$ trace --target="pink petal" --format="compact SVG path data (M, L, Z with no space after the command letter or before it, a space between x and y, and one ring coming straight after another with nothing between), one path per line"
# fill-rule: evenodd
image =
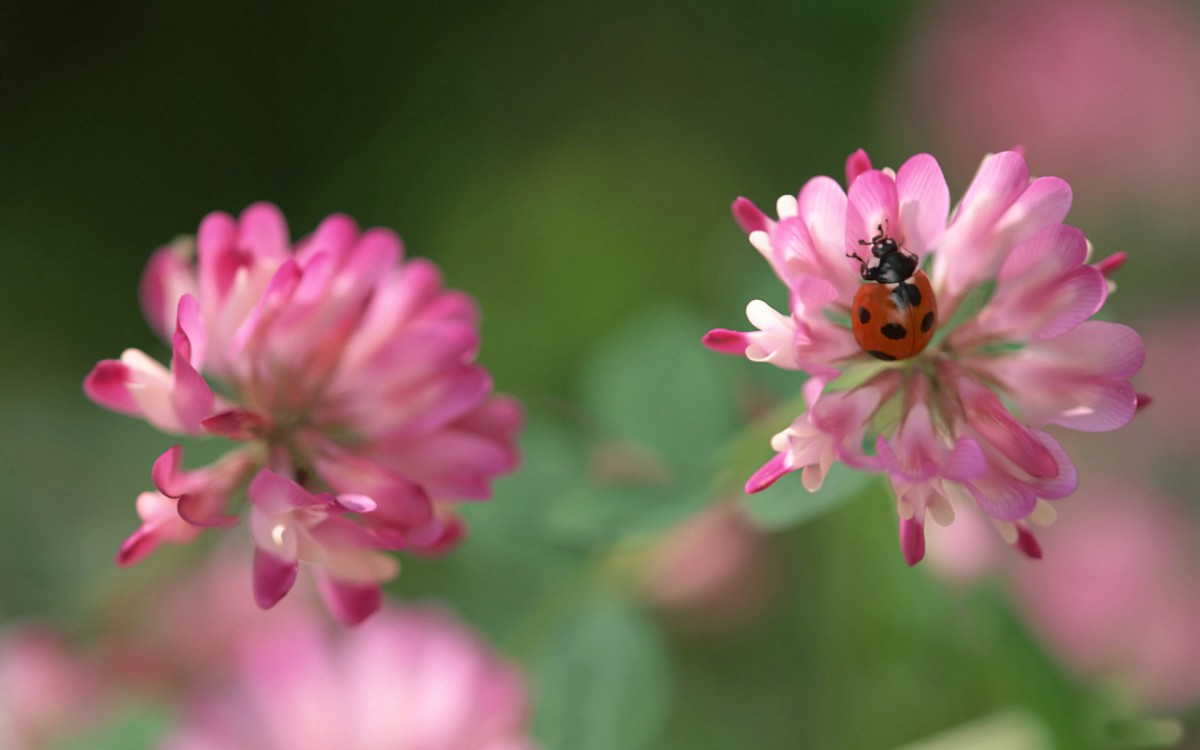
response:
M871 171L862 174L849 189L844 242L847 252L862 252L864 248L858 243L862 241L869 242L879 231L878 227L883 226L883 230L903 244L906 238L897 235L902 229L899 220L897 188L894 179L881 171Z
M963 197L956 215L956 222L959 217L987 206L987 213L998 219L998 211L1005 209L1014 203L1029 184L1029 171L1024 157L1014 151L1006 151L990 155L985 158Z
M298 573L298 562L294 560L289 561L256 547L253 564L253 585L256 604L262 609L269 609L277 604L290 590L294 584Z
M338 506L350 512L363 513L367 513L373 511L377 508L377 504L371 497L361 494L347 493L337 495L336 501Z
M739 197L733 203L731 209L735 219L743 230L748 234L755 231L769 232L772 222L754 203L743 197Z
M221 513L219 507L213 507L219 503L223 504L225 498L204 491L191 494L183 494L179 499L176 506L179 517L187 523L200 528L226 528L237 524L240 520L239 516Z
M153 483L159 492L170 498L177 498L187 492L187 483L182 471L182 459L183 449L181 445L174 445L158 457L153 465L151 474Z
M116 555L115 561L118 566L124 567L132 565L144 559L160 545L163 539L156 535L152 529L143 525L130 535L121 545Z
M964 411L967 420L980 436L1020 468L1035 477L1055 477L1059 470L1051 454L1026 426L1015 419L996 395L986 388L965 377L959 379L958 383Z
M139 298L144 315L158 334L167 339L175 328L174 316L178 299L185 294L194 294L198 290L195 273L190 260L190 242L182 241L159 248L151 257L139 283Z
M1127 260L1127 253L1123 252L1117 252L1107 257L1095 264L1095 267L1107 278L1111 278L1117 271L1121 269Z
M1041 430L1031 429L1032 434L1038 439L1053 458L1058 468L1058 472L1054 477L1042 478L1036 478L1030 483L1033 489L1039 497L1051 500L1064 498L1074 493L1078 487L1079 479L1077 471L1069 456L1059 443L1049 434Z
M126 364L118 360L103 360L96 364L84 381L84 392L94 403L114 411L132 416L141 416L142 412L140 407L130 394L126 386L131 381L132 372Z
M349 253L359 236L359 229L354 220L343 214L334 214L324 219L313 233L297 243L296 259L304 264L314 254L323 252L328 253L340 264Z
M275 515L297 509L317 505L318 501L308 492L295 482L279 475L267 468L262 468L249 485L247 495L253 505L269 515Z
M179 298L175 318L176 322L175 333L184 335L188 343L187 358L196 370L202 370L206 355L206 334L200 305L194 296L190 294L184 294Z
M746 348L750 346L749 338L742 332L719 328L715 328L705 334L701 341L706 347L722 354L732 354L736 356L745 356Z
M382 594L378 584L358 584L341 581L328 575L322 574L317 576L318 588L324 602L336 619L346 625L358 625L377 611L382 604Z
M867 153L864 149L860 148L851 154L847 159L845 165L845 169L846 183L847 187L852 186L856 179L862 174L872 169L871 162Z
M1072 193L1068 184L1062 179L1055 177L1042 177L1033 180L1005 213L1000 225L1000 231L1014 231L1013 239L1019 241L1046 227L1058 224L1066 217L1072 202Z
M238 269L242 264L236 245L236 225L232 217L222 212L214 212L206 216L201 222L197 236L197 247L200 295L209 305L215 305L224 299Z
M207 382L192 365L187 355L191 351L187 336L179 330L174 337L172 364L173 383L170 395L171 404L184 430L189 433L197 433L200 429L200 422L211 414L215 397Z
M982 509L991 517L1000 520L1016 521L1026 517L1036 508L1037 496L1031 488L1015 479L998 468L993 467L987 474L964 483Z
M465 539L467 528L464 522L456 515L448 515L438 526L438 533L428 538L420 539L412 539L413 544L411 551L415 554L425 557L436 557L446 554L454 549Z
M923 528L923 524L915 518L909 519L900 519L900 542L902 553L906 562L910 566L914 566L922 560L925 554L925 540Z
M798 216L806 227L819 255L836 268L850 267L857 283L857 270L844 258L845 227L847 207L847 196L843 189L832 178L821 176L808 180L800 191L798 199Z
M397 524L406 527L419 525L428 521L433 515L433 506L428 496L418 485L402 476L364 458L347 453L325 454L313 459L318 475L336 492L360 493L371 497L377 505L373 513L379 520Z
M232 440L247 441L257 440L264 437L270 426L270 420L256 412L239 408L224 411L206 418L200 422L202 428L210 434L222 436Z
M290 255L290 238L286 221L281 211L273 204L266 202L258 202L247 207L240 215L237 228L238 242L239 249L250 251L257 259L281 259Z
M373 228L362 234L340 272L353 278L369 279L373 283L384 277L388 271L397 265L404 253L404 245L398 234L387 228Z
M747 481L744 488L746 493L753 494L763 490L775 483L778 479L791 471L786 465L786 454L778 453L755 472Z
M949 190L941 169L936 160L928 154L920 154L909 158L896 174L896 187L899 204L899 219L903 228L905 249L922 256L937 243L946 225L950 204Z
M986 471L987 465L986 457L977 442L970 438L964 436L958 438L953 449L942 466L943 476L954 481L961 481L982 475Z

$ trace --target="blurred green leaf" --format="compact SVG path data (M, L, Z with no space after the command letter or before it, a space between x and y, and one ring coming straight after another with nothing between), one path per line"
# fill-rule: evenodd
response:
M664 309L630 321L617 337L602 345L584 375L582 393L584 407L602 430L654 450L682 478L711 475L714 457L735 428L733 382L727 364L699 343L706 328L697 317L677 309Z
M1145 748L1168 748L1177 746L1184 736L1183 726L1180 721L1171 719L1139 718L1133 719L1114 720L1106 728L1107 739L1110 747L1125 750L1139 750Z
M817 518L862 493L870 487L873 474L852 469L841 464L835 464L826 477L821 489L814 493L807 492L796 477L785 477L767 489L746 497L745 506L752 521L761 528L767 530L782 530Z
M56 744L54 750L137 750L156 746L156 741L164 735L171 725L171 718L168 712L159 706L151 705L127 706L104 726Z
M539 705L534 728L548 750L648 750L658 747L670 703L671 683L665 644L653 621L627 603L610 597L597 596L572 617L545 650L536 678Z
M593 544L641 535L658 533L680 522L712 502L712 498L702 490L680 490L671 488L630 486L590 487L579 488L567 493L551 511L547 519L547 531L555 537L572 543Z

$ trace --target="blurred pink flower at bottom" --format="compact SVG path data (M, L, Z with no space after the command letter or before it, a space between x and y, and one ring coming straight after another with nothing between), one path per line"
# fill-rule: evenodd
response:
M1154 709L1171 710L1200 703L1200 555L1200 523L1181 508L1146 487L1108 478L1069 504L1057 506L1064 519L1038 531L1047 543L1047 554L1039 560L1008 559L980 514L962 514L953 526L931 533L928 555L933 573L956 583L968 583L991 573L1005 577L1017 608L1030 629L1055 656L1076 673L1093 678L1114 678L1126 684L1141 701Z
M29 750L53 746L59 741L82 730L103 717L106 702L99 672L95 666L73 653L59 634L51 629L37 626L22 626L0 634L0 746L7 750Z
M527 734L527 697L521 673L498 658L483 642L445 613L431 609L385 610L365 624L335 636L311 617L298 617L269 632L256 633L242 643L230 686L197 696L187 721L164 743L167 750L506 750L532 750L536 747Z
M689 628L719 630L739 626L761 613L768 604L775 589L774 565L766 536L752 525L736 504L719 502L675 527L652 553L642 583L644 596L651 603Z
M1079 672L1094 676L1111 675L1126 679L1141 697L1156 708L1173 709L1200 701L1200 540L1196 520L1145 488L1109 481L1103 488L1068 509L1070 521L1055 525L1044 533L1055 551L1036 565L1017 566L1013 571L1013 589L1031 627L1055 653Z

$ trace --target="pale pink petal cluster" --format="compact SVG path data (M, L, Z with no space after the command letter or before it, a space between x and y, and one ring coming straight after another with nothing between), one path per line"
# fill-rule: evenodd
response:
M817 491L834 462L887 474L897 499L902 552L911 565L923 558L926 516L944 525L954 520L952 497L971 497L995 521L1005 538L1032 557L1042 554L1028 523L1042 502L1069 496L1078 484L1074 464L1045 428L1051 424L1086 431L1114 430L1131 420L1139 399L1128 379L1140 369L1145 353L1140 337L1125 325L1091 320L1110 293L1106 275L1121 264L1123 254L1090 265L1091 246L1081 231L1062 223L1071 205L1071 188L1059 178L1031 176L1023 154L1012 151L988 155L953 212L949 190L937 161L926 153L912 157L897 170L874 168L861 150L846 162L847 191L829 177L812 178L797 195L779 198L775 220L743 198L733 204L734 215L787 288L790 307L785 315L756 300L746 308L752 331L713 330L704 339L712 349L809 373L805 396L809 408L771 442L776 455L748 480L747 492L762 490L787 472L801 471L805 488ZM933 342L915 358L881 363L861 350L849 325L854 296L860 285L858 261L850 258L882 228L919 259L931 279L940 318Z
M290 618L284 624L246 639L237 655L231 679L197 696L185 721L163 744L170 750L327 750L533 750L536 746L528 734L528 701L522 674L498 657L487 645L444 612L430 609L385 610L357 629L332 633L310 618Z
M84 381L87 395L105 407L143 419L167 433L218 435L243 444L209 467L185 471L180 446L169 449L154 465L155 490L138 498L142 526L123 545L118 562L135 563L163 541L187 542L202 529L235 524L242 513L231 504L248 485L252 534L257 547L255 590L259 603L268 607L288 591L300 561L314 567L330 608L347 622L359 622L379 605L379 583L395 575L398 565L379 550L401 548L425 554L447 550L464 533L450 503L489 497L492 479L515 468L522 409L513 399L493 395L490 374L474 362L479 346L478 313L471 297L444 287L438 269L429 261L405 258L400 238L386 228L363 231L348 217L334 214L293 246L283 217L273 205L262 203L249 206L238 219L216 212L204 218L195 241L183 239L155 252L141 281L141 304L150 323L171 345L169 367L135 349L98 364Z

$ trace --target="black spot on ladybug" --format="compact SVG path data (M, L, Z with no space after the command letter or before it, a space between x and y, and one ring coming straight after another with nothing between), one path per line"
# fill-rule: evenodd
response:
M934 312L930 311L923 317L921 324L921 330L923 333L927 333L932 329L935 319Z
M907 334L906 328L902 325L895 323L888 323L881 327L881 333L886 337L893 340L901 340L905 338Z
M867 353L876 358L885 361L895 361L895 357L884 352L877 350L869 350Z
M858 316L860 323L865 324L870 321L871 317L869 310L865 307L860 306L858 312Z
M902 310L907 308L909 304L909 300L905 293L904 288L906 285L901 284L897 286L890 292L889 296L896 308Z

